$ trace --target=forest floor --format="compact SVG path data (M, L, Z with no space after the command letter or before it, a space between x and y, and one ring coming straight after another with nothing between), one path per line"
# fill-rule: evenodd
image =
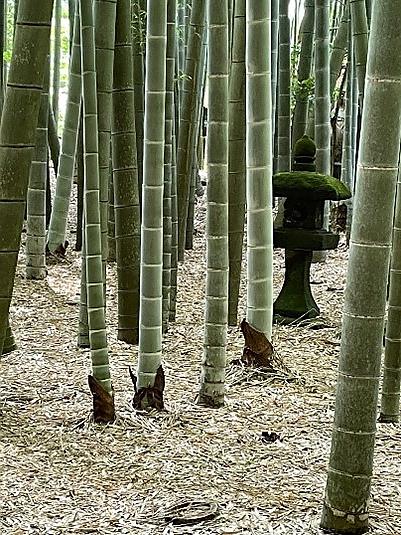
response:
M179 270L179 294L177 320L166 335L163 348L166 377L165 412L143 415L132 410L133 387L128 374L128 365L135 365L138 350L116 340L116 266L108 265L108 319L111 369L118 417L114 425L100 426L90 422L91 398L87 384L89 353L76 347L79 304L80 256L69 247L67 261L50 266L47 280L35 282L25 280L23 247L20 258L11 313L12 325L19 349L1 360L0 419L0 531L1 535L98 533L103 534L258 534L318 534L330 444L347 251L343 243L324 263L312 266L313 291L322 311L325 328L275 327L272 344L289 371L270 375L228 364L226 407L214 411L196 405L203 342L205 251L204 227L205 211L203 199L198 206L194 249L186 253L186 262ZM401 426L379 424L371 509L372 532L378 535L401 534ZM175 526L165 518L171 505L191 501L217 503L218 511L216 518L190 526ZM228 362L240 357L244 343L239 328L230 328L228 338ZM275 293L282 284L283 254L275 252ZM273 443L262 441L262 432L274 432L281 438ZM244 289L242 285L239 319L244 316Z

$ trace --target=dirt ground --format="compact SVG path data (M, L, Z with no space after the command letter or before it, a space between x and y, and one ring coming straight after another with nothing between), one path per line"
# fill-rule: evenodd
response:
M196 403L203 338L204 292L204 207L201 202L197 216L195 246L180 269L178 315L165 338L163 350L166 375L166 412L137 415L131 407L133 392L127 365L135 365L138 350L116 340L116 266L108 266L108 322L111 366L118 416L114 425L98 426L90 422L91 399L87 383L89 352L76 347L79 304L80 256L69 248L67 261L50 266L47 279L38 283L24 279L24 256L22 250L11 313L12 325L19 349L1 360L0 419L0 531L1 535L98 533L103 534L289 534L318 534L330 443L347 252L344 244L335 252L330 254L327 263L313 266L313 289L324 318L325 328L276 327L272 344L290 371L271 375L236 367L229 362L239 357L244 343L238 328L230 328L228 340L227 397L226 407L216 410L201 408ZM384 535L401 534L401 426L379 424L371 509L372 534ZM174 504L193 500L217 505L217 516L191 526L177 526L168 521L168 509ZM279 250L275 256L275 292L282 284L283 256ZM262 432L274 432L281 438L273 443L262 441ZM244 284L242 288L240 319L244 316Z

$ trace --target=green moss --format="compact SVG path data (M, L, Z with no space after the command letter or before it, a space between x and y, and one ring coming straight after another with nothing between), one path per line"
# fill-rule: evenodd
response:
M344 183L333 177L313 172L306 172L296 171L294 172L287 172L279 173L273 176L273 188L275 196L284 197L302 197L315 200L335 200L335 201L347 199L351 197L351 193L349 189Z
M314 141L308 136L304 135L295 143L294 150L293 154L295 159L299 156L306 156L314 159L316 155L316 146Z

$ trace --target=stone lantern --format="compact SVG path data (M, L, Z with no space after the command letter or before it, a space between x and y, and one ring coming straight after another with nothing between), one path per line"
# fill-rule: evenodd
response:
M274 304L274 320L279 323L289 324L316 317L321 313L313 297L310 285L310 267L314 251L330 250L338 247L339 235L326 230L323 227L325 201L329 200L338 201L350 198L351 194L347 186L336 178L317 173L315 164L316 146L312 139L305 135L296 142L294 150L293 171L279 173L273 176L273 192L276 197L285 197L283 222L281 227L274 230L274 247L285 248L285 279L281 291Z

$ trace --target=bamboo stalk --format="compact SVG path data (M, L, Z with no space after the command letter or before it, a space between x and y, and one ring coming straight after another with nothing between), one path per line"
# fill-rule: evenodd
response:
M137 344L139 339L139 288L140 266L140 216L135 121L135 104L132 41L130 22L130 0L117 0L114 65L112 143L115 223L116 250L118 285L118 339L133 344Z
M166 47L167 34L167 0L148 0L147 17L145 93L144 150L144 168L142 202L141 241L141 266L140 277L141 281L139 350L137 390L154 388L158 371L161 366L162 344L162 282L163 250L163 185L165 130ZM153 406L154 396L140 398L138 407L143 408Z
M211 407L218 407L224 404L224 389L226 358L227 317L228 307L228 79L229 75L228 30L228 9L227 0L222 0L217 3L213 0L209 0L207 12L208 43L209 47L208 60L208 96L209 112L208 149L207 226L206 259L207 263L206 280L206 294L204 350L201 368L199 403Z
M362 131L357 176L357 185L354 202L354 219L352 227L345 299L342 326L341 349L331 450L321 527L337 533L363 533L368 530L370 489L372 476L383 331L386 303L386 292L391 246L393 214L398 168L401 134L401 35L394 21L401 11L401 0L382 0L373 4L371 40L368 57L365 98L362 121ZM377 142L378 132L381 142Z
M270 340L272 331L273 295L272 263L273 255L272 192L271 82L271 57L269 53L261 55L259 50L268 50L270 46L270 4L256 0L250 0L246 5L247 24L246 29L246 89L247 93L246 112L246 189L248 234L247 235L247 321L253 328L262 333ZM281 16L285 18L284 10L282 5Z
M98 131L98 124L97 111L98 107L96 86L95 28L93 0L80 0L81 30L81 56L83 100L83 137L84 159L84 241L85 253L83 257L85 261L87 309L92 373L89 382L93 396L94 420L101 422L111 421L115 418L114 411L113 389L110 376L105 318L105 305L103 285L102 248L100 209L100 187ZM107 400L105 406L99 404L103 400ZM97 386L102 394L102 398L96 390Z
M52 0L43 0L38 6L27 0L20 0L13 51L0 129L0 228L7 228L7 232L2 234L0 246L0 271L2 275L0 279L0 355L2 351L7 325L9 308L12 294L25 208L30 166L34 151L36 130L43 86L44 75L50 40L51 17L53 4Z
M236 0L234 12L233 42L232 59L229 84L229 190L229 302L228 321L229 325L237 325L237 314L241 272L246 196L246 177L245 154L246 125L245 110L245 42L246 26L245 15L246 5L244 0Z

